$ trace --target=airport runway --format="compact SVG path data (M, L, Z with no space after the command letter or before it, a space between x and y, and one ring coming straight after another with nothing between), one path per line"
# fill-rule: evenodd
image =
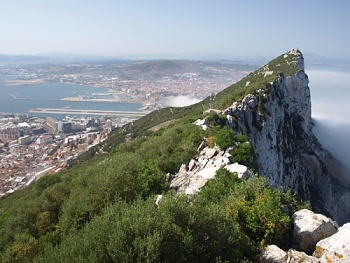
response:
M146 115L150 113L151 112L146 112L126 111L120 111L100 110L86 110L72 109L52 108L35 108L28 110L28 112L33 113L42 113L49 114L49 113L56 114L67 114L76 115L74 114L83 115L103 115L122 116L126 116L141 117Z

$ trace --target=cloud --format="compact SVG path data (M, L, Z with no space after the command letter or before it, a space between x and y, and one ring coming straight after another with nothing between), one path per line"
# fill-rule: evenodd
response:
M349 137L350 133L350 124L335 122L328 119L322 119L314 118L315 125L313 129L316 136L324 148L328 150L340 161L345 165L350 168L350 141Z
M174 96L172 97L168 97L164 102L164 104L165 106L180 107L191 105L201 101L201 100L194 97L188 96Z
M309 85L311 93L312 105L312 115L315 125L313 130L320 143L336 157L340 161L345 165L350 167L350 106L350 73L340 72L320 71L312 70L307 72L310 81Z

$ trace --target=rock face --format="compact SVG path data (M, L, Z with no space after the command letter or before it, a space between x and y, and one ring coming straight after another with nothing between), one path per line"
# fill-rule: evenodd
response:
M292 218L294 222L294 237L297 241L299 249L310 254L315 250L316 244L319 241L332 235L337 232L338 227L334 221L329 218L325 216L320 214L316 214L309 210L303 209L293 214Z
M254 148L259 166L259 174L268 178L271 184L278 187L290 188L301 196L310 200L312 206L320 212L330 215L338 222L342 223L350 220L350 189L342 173L341 164L337 163L328 152L324 150L312 132L310 91L308 86L309 80L304 71L304 61L301 53L297 51L298 60L293 67L299 68L296 74L286 77L282 74L278 74L278 78L267 88L258 90L256 95L247 94L241 102L234 103L224 112L236 121L227 122L234 130L248 135ZM289 53L284 55L288 57Z

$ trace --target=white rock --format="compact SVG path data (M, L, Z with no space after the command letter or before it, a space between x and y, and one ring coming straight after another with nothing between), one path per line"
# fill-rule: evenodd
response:
M207 146L206 141L202 141L198 148L197 149L198 154L199 153Z
M187 173L187 169L185 164L182 164L179 170L178 175L179 176L181 176Z
M269 245L261 252L260 261L260 263L278 263L283 262L284 259L287 253L275 245Z
M231 172L236 172L238 174L238 178L242 178L246 179L252 177L252 175L251 173L246 166L242 165L241 165L236 162L236 163L228 165L225 168Z
M316 214L308 209L303 209L294 213L292 217L294 221L294 235L295 239L298 243L298 248L302 251L308 253L312 253L314 250L317 242L334 234L337 230L337 226L335 222L329 218L325 216L320 214Z
M203 151L205 150L204 154L207 159L209 159L216 155L217 153L217 149L213 148L210 148L206 147Z
M157 195L156 197L155 204L158 206L160 203L162 199L163 195Z
M206 120L207 119L199 119L195 121L194 124L198 126L201 126L203 130L205 130L209 128L209 126Z
M302 252L293 249L289 249L291 250L288 250L287 254L282 262L285 263L319 263L319 261L318 259L308 255L306 253Z
M263 250L260 257L260 263L314 263L319 263L319 260L317 258L307 255L306 253L291 249L286 252L274 245L270 245Z
M318 242L316 246L316 249L313 255L318 258L320 258L320 262L350 262L350 223L347 223L338 229L338 232L333 235Z
M189 179L188 184L186 185L184 190L185 194L187 194L191 195L196 193L205 185L208 180L214 178L217 170L220 168L218 167L212 167L210 168L205 168L191 176Z
M191 171L197 166L197 162L193 159L192 158L189 164L188 170Z

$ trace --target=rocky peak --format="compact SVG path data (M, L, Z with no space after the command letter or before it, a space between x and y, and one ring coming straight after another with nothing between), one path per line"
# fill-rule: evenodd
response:
M298 50L293 50L280 56L255 72L251 73L246 83L246 90L252 91L247 94L240 100L236 101L224 111L229 117L228 125L238 133L243 133L248 135L252 143L259 167L259 174L268 178L270 183L278 187L289 188L296 192L301 196L310 200L313 207L318 211L332 216L336 220L340 222L350 221L350 205L348 201L350 197L350 189L342 178L341 164L337 163L329 153L324 150L312 132L310 90L308 85L309 80L304 70L304 59L302 53Z

